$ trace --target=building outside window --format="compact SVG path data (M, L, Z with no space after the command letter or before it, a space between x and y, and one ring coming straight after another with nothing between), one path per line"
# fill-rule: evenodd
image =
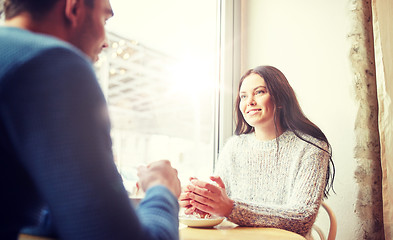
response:
M109 47L101 54L100 59L95 65L98 78L108 103L112 126L112 137L114 158L128 191L133 193L136 180L136 166L167 158L178 169L179 177L183 185L191 175L205 179L213 173L214 163L218 153L220 123L220 101L222 102L220 95L220 76L224 75L220 69L222 17L222 1L202 0L159 0L131 1L111 0L116 17L107 24ZM232 123L231 113L226 121Z

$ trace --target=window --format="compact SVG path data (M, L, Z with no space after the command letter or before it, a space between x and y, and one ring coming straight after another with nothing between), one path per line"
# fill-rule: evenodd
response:
M96 65L98 78L107 99L112 123L112 136L115 161L122 176L127 190L133 192L136 179L136 167L160 159L169 159L174 167L178 168L179 176L183 184L191 176L206 178L212 174L219 145L223 145L221 141L232 133L232 80L233 68L232 53L220 51L223 47L223 35L223 27L231 30L232 25L226 26L222 24L222 12L223 7L228 8L226 1L198 0L154 0L134 1L110 0L116 16L108 22L107 27L110 46L101 55ZM227 71L220 58L231 59L226 65ZM229 80L219 81L224 76Z

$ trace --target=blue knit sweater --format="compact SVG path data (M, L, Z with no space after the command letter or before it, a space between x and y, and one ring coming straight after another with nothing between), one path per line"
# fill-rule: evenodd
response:
M24 229L30 232L53 236L62 239L106 239L178 239L178 205L177 200L168 189L162 186L156 186L147 191L145 199L140 205L137 211L132 208L118 172L114 164L111 148L110 127L105 99L97 82L92 66L83 53L66 43L51 37L32 33L21 29L0 26L0 187L2 194L0 201L0 239L16 239L18 234Z

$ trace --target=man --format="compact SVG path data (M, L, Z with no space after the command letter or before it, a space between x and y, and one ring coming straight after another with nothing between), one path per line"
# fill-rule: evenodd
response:
M178 239L178 204L177 199L180 193L180 184L176 170L171 167L169 161L159 161L139 169L139 186L146 192L145 199L141 202L137 211L132 208L112 158L109 121L105 100L95 77L91 62L97 60L98 53L107 45L104 27L105 23L113 14L108 0L5 0L4 6L5 16L5 26L0 27L0 185L2 191L0 203L0 239L16 239L22 230L42 234L61 239L111 239Z

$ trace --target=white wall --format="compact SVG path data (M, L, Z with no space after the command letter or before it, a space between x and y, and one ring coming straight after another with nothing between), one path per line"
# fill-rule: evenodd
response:
M337 216L338 222L338 232L337 239L354 239L359 228L359 223L355 213L355 205L358 191L354 176L356 164L353 154L355 143L354 126L356 114L356 104L354 98L352 86L353 78L350 66L349 55L350 45L347 39L350 24L349 13L349 0L300 0L296 1L278 0L244 0L242 4L242 72L250 68L260 65L272 65L280 69L287 77L294 90L305 113L312 121L320 127L330 141L333 151L333 158L336 168L336 175L334 185L337 194L332 194L326 202L332 207ZM324 218L317 221L317 225L326 231L328 224Z

